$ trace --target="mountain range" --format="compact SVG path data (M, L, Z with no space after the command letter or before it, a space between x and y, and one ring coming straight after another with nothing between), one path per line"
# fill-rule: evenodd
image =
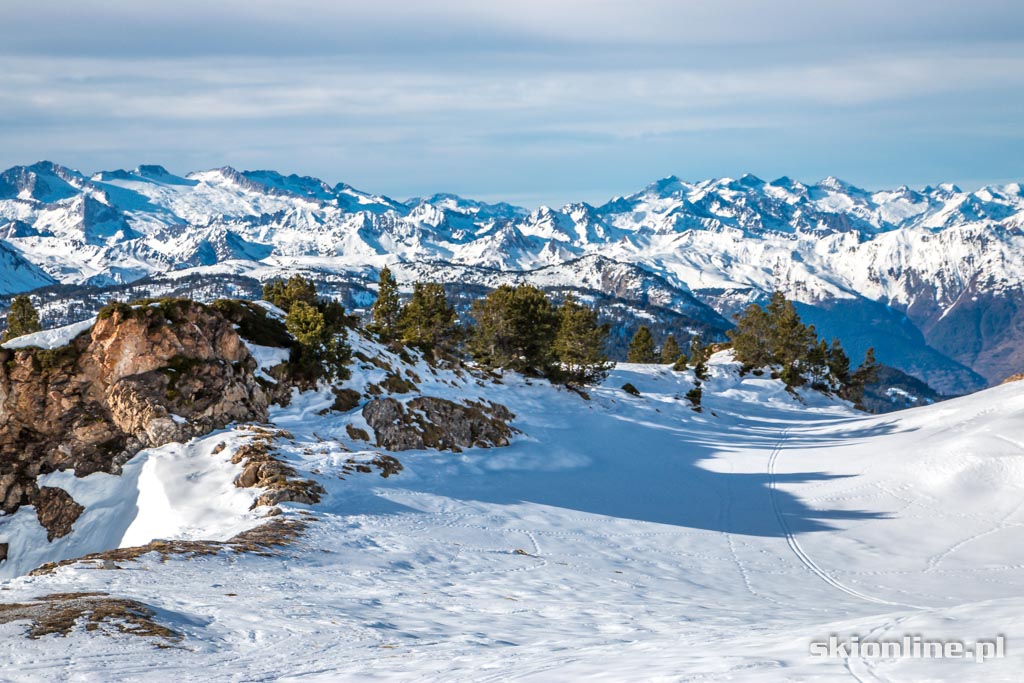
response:
M209 291L210 296L251 294L261 280L299 270L358 309L372 301L377 268L389 264L406 286L414 279L440 279L457 294L479 292L503 283L530 282L554 292L572 291L600 306L617 328L612 341L621 347L638 324L651 324L659 332L722 338L734 314L778 289L797 302L801 315L825 337L840 337L855 360L873 345L881 361L923 380L943 394L967 393L995 383L1024 368L1024 194L1020 183L964 191L951 184L870 192L832 177L810 185L784 177L769 182L751 175L691 182L671 176L598 206L580 202L531 210L505 203L485 203L445 193L402 201L309 177L223 168L178 176L155 164L87 175L51 162L41 162L0 173L0 296L34 291L51 322L66 323L86 317L107 298L123 298L135 291Z

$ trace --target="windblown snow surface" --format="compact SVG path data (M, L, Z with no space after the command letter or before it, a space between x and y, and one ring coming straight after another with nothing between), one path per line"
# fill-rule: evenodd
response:
M0 601L15 602L57 592L100 591L152 605L160 622L185 634L180 645L163 649L142 638L77 630L67 637L23 638L24 622L0 625L0 678L7 680L98 680L251 681L418 680L799 681L1020 680L1024 622L1024 381L947 402L884 416L866 416L814 392L795 400L775 380L738 375L727 355L717 354L700 414L681 399L693 377L661 366L620 365L588 401L570 392L510 375L497 385L417 366L423 393L454 398L482 397L508 405L521 432L508 449L398 453L405 471L386 479L373 474L338 476L347 457L368 457L367 444L349 439L345 425L365 426L358 412L317 414L334 400L328 392L303 394L273 413L272 421L295 436L278 444L291 464L329 490L304 538L277 557L223 554L162 562L153 554L110 571L83 562L46 576L9 578L0 585ZM139 508L151 512L125 540L206 533L223 538L257 521L233 496L227 451L214 455L212 444L242 437L230 428L186 445L141 453ZM812 660L808 644L832 634L892 640L909 634L937 640L1006 637L1007 657L985 661L844 657ZM642 392L635 398L617 388L628 380ZM197 477L203 484L192 493L183 483ZM351 381L367 381L367 365ZM287 505L286 516L305 506Z

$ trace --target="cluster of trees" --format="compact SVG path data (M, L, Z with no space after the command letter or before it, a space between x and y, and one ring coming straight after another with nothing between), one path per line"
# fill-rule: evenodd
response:
M387 267L380 271L378 297L372 308L372 321L367 328L384 341L396 341L436 353L455 353L463 347L475 361L486 367L507 369L566 383L589 383L601 380L612 365L604 353L603 347L608 334L608 327L598 323L596 311L569 296L560 306L555 304L544 291L530 285L502 286L472 304L473 324L459 326L455 311L448 301L442 286L436 283L415 283L411 299L403 305L399 299L397 282Z
M348 374L347 365L351 358L351 349L345 341L348 319L343 306L336 301L319 297L314 283L298 274L286 280L276 279L264 283L263 292L264 299L286 312L285 326L297 341L288 363L297 375L313 382L322 377L329 380L346 378Z
M18 295L13 298L10 309L7 315L7 328L0 337L0 344L14 338L40 331L41 327L38 313L32 304L30 298L26 295Z
M400 299L397 281L389 268L385 267L380 270L378 296L372 308L372 320L367 329L378 336L383 342L395 341L427 351L432 351L441 354L453 351L462 342L463 330L459 327L456 311L448 300L443 287L439 283L415 282L411 299L403 306Z
M403 305L395 277L386 266L379 273L379 291L367 329L384 341L412 346L441 357L466 352L484 367L507 369L564 383L592 383L601 381L613 365L604 353L610 326L598 323L597 311L568 295L559 306L543 291L531 285L502 286L472 303L472 323L462 326L440 283L415 282L411 298ZM792 302L776 291L764 307L752 304L736 317L736 328L728 332L736 359L741 362L743 373L768 368L791 388L809 384L815 389L831 391L859 405L866 385L876 382L879 368L873 349L868 349L863 363L854 371L838 339L820 340L813 325L803 324ZM314 283L299 274L286 280L276 279L264 284L263 298L286 312L285 326L296 341L290 361L294 373L311 381L345 378L352 351L345 341L345 328L355 324L339 302L319 297ZM628 362L671 364L676 371L692 367L697 382L686 397L699 410L702 384L708 377L707 361L712 349L697 336L691 340L687 355L671 333L666 336L659 349L649 328L641 325L629 343ZM1 342L40 330L39 316L27 295L13 298Z
M676 371L683 371L692 366L695 378L694 386L685 396L691 403L695 409L700 410L702 395L702 383L708 379L707 361L711 354L711 345L705 345L699 335L693 337L690 342L689 355L684 354L673 333L667 335L660 348L656 348L653 335L648 327L640 326L630 342L627 360L632 363L652 363L671 364Z
M837 338L829 343L819 338L813 325L803 324L792 302L787 300L781 292L774 292L765 308L753 303L735 317L736 327L728 332L736 359L742 363L744 372L766 367L776 368L779 376L790 388L807 384L819 390L833 391L856 403L863 395L864 386L876 380L878 368L873 349L868 349L864 362L852 372L850 361Z
M627 360L631 363L642 363L651 364L656 363L676 365L681 370L687 366L688 358L683 352L673 333L669 333L666 337L660 348L656 347L654 337L650 329L646 326L640 326L632 338L628 347ZM696 336L692 339L700 346L700 337Z

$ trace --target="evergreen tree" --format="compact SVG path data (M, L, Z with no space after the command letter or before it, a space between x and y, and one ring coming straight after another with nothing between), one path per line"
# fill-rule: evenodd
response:
M13 298L7 317L7 328L0 339L1 343L14 338L40 331L41 329L38 313L27 295L18 295Z
M743 365L744 371L771 365L774 361L769 342L772 335L769 314L757 304L750 304L741 315L736 316L736 327L726 333L732 342L735 356Z
M811 375L811 386L820 390L831 390L831 385L829 384L830 370L828 363L829 353L828 345L823 339L809 347L801 367L802 370Z
M693 364L695 378L699 381L708 379L708 369L706 363L710 356L710 347L704 345L699 334L691 339L690 348L690 360Z
M449 303L441 284L418 282L414 284L412 297L399 316L398 328L403 343L427 350L446 350L452 348L457 340L457 320L455 310Z
M560 322L553 344L553 350L561 366L562 376L566 382L597 383L604 379L614 363L609 362L602 349L609 334L608 325L599 325L596 312L592 309L576 302L575 298L569 293L559 311Z
M877 381L880 367L876 359L873 346L866 351L864 362L850 375L850 381L841 393L842 397L853 402L856 407L863 409L862 401L866 385Z
M301 301L311 306L315 306L317 301L317 291L314 283L300 274L295 274L286 281L279 279L274 279L264 284L263 291L263 299L273 304L287 313L295 302Z
M781 292L775 291L766 309L771 323L771 332L769 343L774 363L785 367L795 367L798 361L804 358L812 345L817 341L815 331L803 324L792 302L787 300Z
M831 374L840 386L848 384L850 380L850 362L848 357L837 338L833 338L828 353L827 363Z
M379 277L378 295L372 307L373 323L367 328L372 332L378 335L382 341L387 342L395 338L398 334L398 324L401 311L397 282L389 268L385 266L380 270Z
M313 347L317 346L326 341L328 334L327 328L323 314L315 307L303 301L296 301L292 306L286 318L286 327L300 344Z
M702 391L701 383L698 379L690 390L685 394L685 398L690 401L692 408L700 413L701 409Z
M661 350L661 364L673 364L678 360L681 354L681 350L673 334L670 333L666 338Z
M292 304L285 321L287 330L295 337L297 343L289 360L301 377L314 383L323 376L329 380L342 379L348 376L347 365L351 358L351 349L343 340L344 326L331 320L340 308L342 320L344 309L336 302L320 302L317 307L299 299ZM324 310L329 311L326 316Z
M877 381L880 365L876 359L875 352L873 347L869 347L866 352L864 361L853 374L852 379L852 384L862 387Z
M633 363L654 363L659 359L655 352L654 339L648 327L644 326L640 326L630 342L628 353L628 362Z
M468 347L475 361L489 367L501 367L529 374L550 375L558 361L554 344L561 322L557 309L543 291L531 285L521 285L514 287L504 285L489 293L484 299L473 302L473 313L476 324Z

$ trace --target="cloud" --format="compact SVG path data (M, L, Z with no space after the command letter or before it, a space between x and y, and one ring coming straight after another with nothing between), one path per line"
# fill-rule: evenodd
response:
M246 1L147 3L104 0L89 2L14 3L0 26L0 165L51 157L89 169L154 160L181 171L213 165L269 166L368 185L368 189L400 195L450 190L500 195L600 199L600 192L620 193L660 175L773 174L853 173L852 181L871 186L902 174L899 183L951 168L952 179L1008 176L1024 125L1016 114L1024 104L1024 51L1019 32L1024 9L1010 2L885 3L873 0L818 3L602 1L487 3L465 1L348 3ZM991 150L972 159L968 150Z

